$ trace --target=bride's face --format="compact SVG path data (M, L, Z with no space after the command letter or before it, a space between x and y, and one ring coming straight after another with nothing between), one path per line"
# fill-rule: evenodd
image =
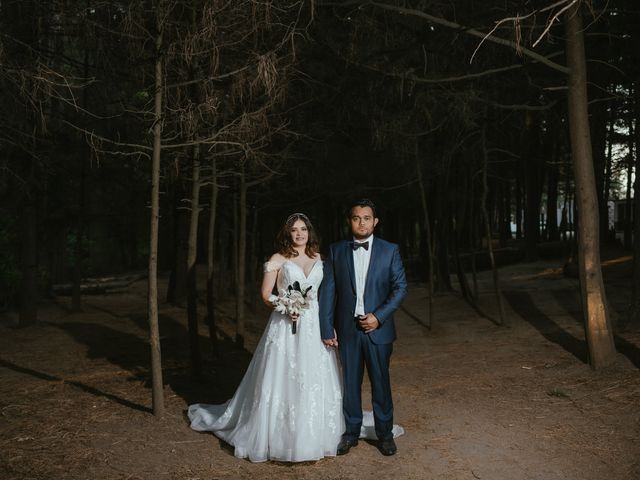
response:
M308 239L308 231L306 225L304 221L299 219L292 225L291 230L291 237L294 248L297 247L302 247L306 246Z

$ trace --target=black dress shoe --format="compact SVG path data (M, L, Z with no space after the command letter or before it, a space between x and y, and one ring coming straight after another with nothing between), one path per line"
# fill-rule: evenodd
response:
M358 444L358 439L354 439L342 438L337 448L337 455L343 455L348 453L351 448L357 446Z
M381 453L386 456L390 456L396 454L397 452L397 448L393 438L390 439L381 441L379 447Z

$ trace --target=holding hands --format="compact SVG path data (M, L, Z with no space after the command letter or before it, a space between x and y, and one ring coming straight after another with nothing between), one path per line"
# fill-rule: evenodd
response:
M336 334L335 329L334 331L334 337L330 339L322 339L323 344L330 347L338 347L337 335Z

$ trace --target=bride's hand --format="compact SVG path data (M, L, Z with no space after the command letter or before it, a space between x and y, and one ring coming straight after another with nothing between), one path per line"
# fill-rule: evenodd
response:
M293 322L297 321L300 315L296 313L292 313L289 315Z

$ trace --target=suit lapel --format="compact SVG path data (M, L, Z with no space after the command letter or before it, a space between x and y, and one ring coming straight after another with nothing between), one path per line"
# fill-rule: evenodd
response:
M368 268L366 278L364 292L365 298L371 281L371 277L375 274L375 267L378 263L377 261L379 254L379 242L374 239L372 239L370 256Z
M355 275L355 271L353 255L353 250L350 242L346 241L345 244L345 252L348 272L353 292L356 292Z

